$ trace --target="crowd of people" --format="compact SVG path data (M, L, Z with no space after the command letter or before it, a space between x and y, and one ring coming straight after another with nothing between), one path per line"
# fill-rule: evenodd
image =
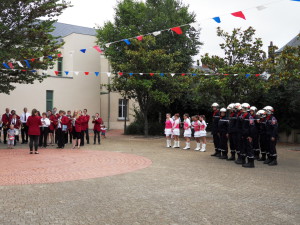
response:
M274 109L270 105L261 110L257 110L256 106L251 106L247 103L235 103L229 104L227 108L223 108L219 109L219 104L213 102L212 107L213 113L212 118L213 118L211 127L215 152L211 156L234 162L241 165L246 168L255 168L254 160L260 161L271 166L277 165L277 156L276 145L278 137L278 123L274 115ZM184 133L183 133L186 143L184 150L190 149L190 143L191 137L195 137L197 147L193 150L204 152L206 151L206 124L204 115L195 115L190 119L189 114L184 114L182 123L179 115L175 114L172 118L171 114L166 114L165 131L167 147L172 147L171 142L174 138L174 143L173 148L180 148L179 135L180 137L180 128L183 127ZM231 155L228 158L228 148L230 148Z
M90 141L89 132L89 125L90 117L87 112L87 109L82 110L76 110L72 113L69 109L66 113L64 110L57 111L57 108L41 113L35 109L32 110L31 115L28 111L26 107L25 107L22 114L18 116L15 110L5 109L5 113L0 118L0 143L2 143L2 131L3 133L3 143L8 145L6 146L11 149L19 143L21 144L28 144L28 138L29 142L30 154L39 154L38 148L47 148L47 146L53 146L57 145L57 149L63 149L67 143L72 144L72 149L79 148L85 144L85 140L88 145ZM94 137L94 144L100 144L100 135L105 138L106 129L102 119L97 112L92 118ZM22 142L20 143L20 133Z

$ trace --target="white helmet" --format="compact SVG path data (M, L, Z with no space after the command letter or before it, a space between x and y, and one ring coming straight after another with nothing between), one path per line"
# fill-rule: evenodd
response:
M233 110L235 106L235 105L236 104L232 103L227 106L227 110Z
M266 111L264 110L259 110L257 113L258 116L265 117L266 115Z
M227 110L225 109L227 108L222 108L221 107L220 112L225 112L225 114Z
M257 110L258 109L254 106L251 106L250 109L250 111L252 111L256 112Z
M266 112L268 114L273 114L274 110L272 106L267 106L263 108Z
M243 103L241 106L244 112L245 111L249 111L250 109L250 105L247 103Z
M211 107L217 107L218 109L219 105L218 103L217 103L213 103Z
M240 110L242 109L241 104L239 103L235 103L234 105L235 109Z

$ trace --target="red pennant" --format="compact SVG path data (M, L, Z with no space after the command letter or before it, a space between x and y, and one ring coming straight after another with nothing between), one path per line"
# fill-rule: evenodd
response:
M85 72L84 71L85 75L89 75L89 72Z
M183 33L181 28L179 27L173 27L175 28L171 28L171 30L180 35L181 34Z
M11 69L14 69L14 67L12 63L10 61L8 64Z
M230 74L224 74L224 76L228 76Z
M100 47L98 46L96 46L92 47L100 53L102 53L102 51Z
M259 74L254 75L257 77L258 77L261 75Z
M154 76L154 73L150 73L150 76Z
M124 74L121 72L117 73L121 76Z
M59 71L54 71L57 76L59 73Z
M236 12L230 14L236 17L242 18L242 19L246 20L245 16L242 11L240 11Z
M185 73L182 73L181 76L185 76Z
M26 72L26 70L22 70L22 72Z
M62 54L60 53L56 55L58 56L56 57L61 58L62 56Z
M143 36L142 35L140 36L135 37L138 39L136 40L142 41L143 40Z
M36 60L33 58L30 60L33 62Z

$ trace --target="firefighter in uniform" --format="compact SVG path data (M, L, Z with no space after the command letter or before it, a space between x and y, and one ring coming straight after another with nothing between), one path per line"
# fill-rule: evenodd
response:
M253 143L252 145L254 153L254 157L257 161L259 158L260 153L259 142L259 136L258 129L259 125L258 121L259 119L257 115L256 116L257 108L255 106L251 106L250 109L250 114L252 118L253 116L255 126L251 126L251 133L253 136Z
M235 154L237 147L237 145L236 140L237 142L236 135L237 131L236 127L237 119L236 114L235 104L231 103L233 104L229 104L227 108L228 112L229 122L229 126L228 130L229 136L229 142L231 153L231 157L226 160L230 161L234 161L235 159Z
M221 108L220 111L220 118L218 122L218 133L220 137L220 143L219 148L221 152L221 156L219 156L219 159L228 159L228 147L229 125L229 121L227 117L226 116L226 108Z
M266 135L266 111L264 110L260 110L257 112L257 116L259 117L258 125L259 139L260 150L261 156L257 161L265 161L266 159L266 152L267 154L268 145Z
M276 119L273 115L274 111L273 107L269 106L268 106L264 108L267 114L266 121L266 135L268 146L269 153L268 157L264 163L264 164L268 164L269 166L273 166L277 165L277 156L276 145L278 137L278 123Z
M235 161L236 164L243 164L242 157L241 158L241 153L243 145L242 140L242 111L243 111L240 103L236 103L235 105L236 113L236 137L235 135L236 141L236 147L237 159Z
M213 111L212 126L212 132L211 132L213 136L213 140L215 149L215 153L210 156L220 157L221 156L219 148L220 142L220 138L218 134L218 123L220 118L220 114L218 109L219 107L218 103L213 103L212 106Z

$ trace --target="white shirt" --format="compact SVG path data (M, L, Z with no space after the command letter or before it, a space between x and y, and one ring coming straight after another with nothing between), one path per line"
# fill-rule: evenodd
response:
M50 120L47 118L43 119L45 118L41 118L41 120L42 126L40 127L49 127L50 125Z
M28 113L23 112L20 117L21 123L26 123L28 118L30 115L30 113L26 112ZM26 118L25 120L25 116L26 114Z
M11 120L11 124L15 125L17 122L17 118L12 118Z

